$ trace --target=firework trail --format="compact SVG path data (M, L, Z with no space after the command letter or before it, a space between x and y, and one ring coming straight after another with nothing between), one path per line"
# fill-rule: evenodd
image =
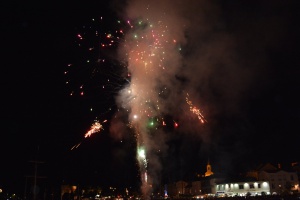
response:
M89 137L93 134L100 131L102 129L103 129L102 123L101 125L99 121L95 121L92 125L90 129L84 136L85 138L88 137ZM107 120L105 120L101 123L107 122Z
M201 123L207 122L206 121L203 115L200 110L200 109L193 105L192 101L190 100L189 99L189 94L187 93L186 101L187 103L190 107L190 111L196 115L197 115L197 116Z
M85 133L84 138L91 137L92 134L99 132L102 130L103 130L103 126L97 119L91 126L89 130ZM78 148L81 144L83 142L81 142L77 144L72 147L71 150L75 149L73 148ZM105 120L101 123L103 123L107 122L107 120Z

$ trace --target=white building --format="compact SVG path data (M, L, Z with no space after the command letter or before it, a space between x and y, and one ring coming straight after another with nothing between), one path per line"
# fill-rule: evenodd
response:
M296 172L290 172L282 170L278 170L274 171L262 171L258 173L258 177L260 181L261 180L268 181L270 184L270 190L271 194L280 194L286 191L293 191L298 192L298 185L299 187L298 177Z
M291 193L289 192L294 192L296 193L300 191L299 188L299 178L296 170L290 168L283 169L280 163L278 166L273 165L269 163L256 167L258 168L256 170L248 171L248 177L252 177L260 181L265 181L269 182L270 186L270 193L273 194L281 194L286 192Z
M254 182L244 182L228 183L216 184L215 187L216 195L219 196L242 196L251 195L251 196L264 195L262 194L269 195L270 193L270 187L269 182L265 181L256 181Z

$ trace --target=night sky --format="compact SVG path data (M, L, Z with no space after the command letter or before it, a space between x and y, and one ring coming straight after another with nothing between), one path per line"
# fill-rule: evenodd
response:
M195 121L178 111L169 121L178 120L180 129L169 128L164 135L167 139L161 163L160 177L166 181L189 179L196 173L205 173L207 160L211 162L213 171L218 171L229 174L235 170L246 170L251 169L261 163L289 163L299 161L300 144L299 127L300 121L299 72L299 9L300 4L299 0L247 1L231 0L227 1L183 1L186 3L167 1L160 7L172 8L168 11L179 19L174 25L179 31L182 24L186 25L182 56L186 58L179 67L183 70L173 76L186 88L192 88L193 102L201 107L207 122L194 127ZM33 175L34 169L31 160L44 161L39 166L38 176L45 176L48 185L71 184L91 184L123 186L136 186L138 179L138 166L135 157L136 146L133 134L116 134L114 129L109 127L112 117L117 112L115 100L116 88L110 94L106 89L103 93L92 75L78 70L73 72L71 80L75 82L84 81L88 83L87 95L70 95L70 87L66 86L65 72L68 64L74 62L78 64L84 57L76 48L76 36L83 25L89 24L91 19L102 17L110 22L102 28L109 30L115 28L114 23L128 12L133 17L138 7L132 0L127 2L129 9L117 2L90 1L79 4L40 4L19 2L1 3L1 45L2 49L1 72L2 99L1 104L1 154L0 187L13 192L23 193L26 176ZM102 125L104 129L88 138L83 136L96 118L109 121ZM108 78L103 75L97 77L101 83ZM80 146L72 151L71 147L81 142ZM89 111L91 107L95 108L94 112Z

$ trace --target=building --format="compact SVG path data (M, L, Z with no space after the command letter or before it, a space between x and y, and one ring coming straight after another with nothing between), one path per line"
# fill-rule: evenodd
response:
M71 185L61 185L61 200L69 199L73 199L74 197L75 191L76 193L77 186Z
M169 196L170 197L179 197L187 193L186 188L186 187L188 184L187 182L183 181L176 181L178 182L171 183L166 186L165 189L166 190L165 195Z
M215 187L215 192L216 196L220 196L222 197L226 196L230 197L235 196L252 196L269 195L270 193L270 186L268 182L266 181L257 181L253 182L236 182L228 183L216 184Z
M276 166L269 163L266 163L266 164L258 166L256 169L249 172L247 174L248 177L253 177L257 179L255 180L261 181L265 181L269 182L270 186L270 193L273 194L280 194L294 192L299 192L299 183L298 176L297 172L293 169L289 167L285 167L283 168L281 164L278 164L276 168Z
M204 176L199 176L194 180L190 182L183 181L181 180L177 182L173 183L167 185L167 193L169 197L180 197L184 196L185 197L191 197L207 195L207 194L212 195L215 193L215 183L216 181L220 181L220 179L215 177L214 173L212 172L212 168L209 162L208 162L206 167L206 171Z
M254 170L247 172L246 176L234 177L227 177L225 180L225 176L218 173L213 173L210 163L208 162L206 167L206 171L204 175L195 177L195 179L189 182L181 180L167 185L166 190L169 197L192 197L215 196L253 196L283 194L289 194L299 192L299 183L297 171L292 168L288 169L284 168L280 163L276 166L269 163L261 165ZM296 164L293 165L295 169Z
M201 195L202 193L201 181L194 181L191 183L191 187L189 192L191 193L189 194L197 195Z
M258 179L260 180L264 180L269 182L271 187L271 194L281 194L285 192L288 192L298 190L298 185L299 185L298 181L297 174L296 172L291 172L282 170L278 170L272 171L268 170L270 171L263 171L259 172Z

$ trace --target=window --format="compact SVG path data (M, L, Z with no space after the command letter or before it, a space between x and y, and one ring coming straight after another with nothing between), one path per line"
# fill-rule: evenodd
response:
M261 184L259 182L258 184L258 188L261 188Z
M249 186L251 190L252 189L254 188L254 184L250 184Z
M272 182L271 188L272 186L272 189L275 189L275 186Z
M244 189L244 185L239 185L239 189Z

